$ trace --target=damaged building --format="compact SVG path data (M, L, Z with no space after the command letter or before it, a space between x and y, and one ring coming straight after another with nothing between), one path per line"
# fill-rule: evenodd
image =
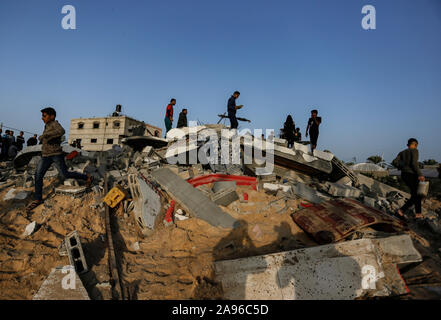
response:
M80 118L71 120L70 125L68 143L71 145L76 145L87 151L106 151L111 149L113 145L120 145L123 138L134 136L147 136L162 137L162 129L158 127L148 124L125 115L121 114L122 106L117 104L115 111L112 116L99 118Z

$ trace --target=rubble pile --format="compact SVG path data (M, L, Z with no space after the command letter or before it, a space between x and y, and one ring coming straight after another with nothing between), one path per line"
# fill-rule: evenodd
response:
M425 297L425 291L437 286L439 295L441 240L440 210L435 199L426 201L423 221L408 219L407 224L393 215L411 195L405 192L363 175L354 173L331 153L315 150L311 155L305 145L294 143L294 148L287 148L284 142L261 139L257 145L242 137L236 151L232 141L237 138L235 130L225 130L224 125L206 125L169 131L166 139L154 137L132 137L108 151L90 152L64 145L68 170L93 175L95 184L90 188L74 180L59 181L56 167L50 169L44 179L44 203L27 215L25 208L32 198L33 178L41 153L41 146L29 147L20 152L13 162L0 162L0 265L1 299L66 299L65 292L58 290L65 271L73 272L72 281L78 284L72 297L76 299L353 299L394 296L405 298ZM269 171L254 154L247 162L246 148L251 146L264 157L272 150L274 167ZM197 163L191 163L191 155L208 149L208 161L197 157ZM238 156L240 161L223 165L222 158ZM192 143L192 133L207 138ZM367 271L376 273L378 277L366 280ZM226 154L224 144L229 143Z

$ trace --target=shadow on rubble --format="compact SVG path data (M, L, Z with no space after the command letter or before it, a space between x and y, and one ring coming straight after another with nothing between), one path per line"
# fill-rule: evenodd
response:
M119 278L122 287L124 299L127 300L137 300L138 287L140 280L129 282L125 281L124 276L122 271L123 269L122 263L125 252L129 252L130 251L127 247L123 237L121 234L117 216L116 215L116 211L112 210L110 213L110 221L112 233L112 237L114 246L114 250L116 259L116 266L118 270Z
M89 295L92 300L103 300L103 295L100 290L96 286L96 284L100 283L96 272L106 272L108 271L107 264L105 271L102 271L98 269L99 264L104 257L106 253L107 247L107 243L102 241L101 237L97 237L97 238L90 242L86 243L82 245L84 252L89 271L80 277Z
M280 225L274 227L274 231L277 235L277 239L273 242L267 245L257 247L249 235L249 224L244 220L238 220L240 226L234 229L225 237L220 240L213 250L213 261L231 260L263 255L283 251L292 250L304 247L300 241L296 240L294 235L292 234L290 225L286 222L281 222ZM197 286L193 293L193 299L223 299L222 287L220 283L215 281L215 273L214 267L209 277L197 278ZM251 269L249 273L244 272L235 274L236 293L239 293L237 299L245 299L246 281L248 277L254 274Z

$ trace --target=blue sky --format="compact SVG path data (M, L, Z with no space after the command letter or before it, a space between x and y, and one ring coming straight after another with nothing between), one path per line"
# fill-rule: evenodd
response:
M39 110L48 104L56 108L59 122L68 130L70 118L104 116L112 112L116 104L122 104L124 113L136 118L164 128L165 107L172 96L177 99L176 116L183 107L189 108L189 120L199 120L205 123L217 123L217 114L225 112L227 100L234 90L242 91L238 103L246 105L237 115L253 120L249 128L281 128L287 115L291 114L303 133L312 107L317 109L323 118L318 149L331 149L340 159L362 161L372 154L383 154L389 162L404 147L409 136L420 140L420 160L431 158L441 161L440 121L441 117L441 1L437 0L241 0L135 1L47 0L43 1L1 0L0 8L0 121L5 125L41 134L43 127ZM61 8L68 3L76 8L77 30L61 29ZM376 7L376 30L363 31L361 9L366 3Z

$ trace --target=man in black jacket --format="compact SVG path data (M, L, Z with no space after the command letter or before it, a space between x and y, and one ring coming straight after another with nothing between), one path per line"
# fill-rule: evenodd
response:
M187 109L184 108L180 113L179 116L177 126L177 128L186 127L188 127L187 120Z
M34 136L29 138L27 141L27 145L28 147L31 146L37 145L38 141L37 138L37 134L34 134Z
M24 133L22 130L19 135L18 137L17 135L16 142L16 146L19 152L20 151L23 149L23 145L25 142L24 135L23 137Z
M238 121L236 117L236 111L244 106L240 105L236 107L236 99L240 96L240 92L239 91L235 91L228 101L227 108L228 116L230 120L230 128L233 129L237 129L238 127Z
M404 217L404 212L408 210L412 205L415 205L415 218L422 218L421 197L417 193L419 181L424 181L425 179L419 167L418 160L419 155L417 147L418 147L418 141L413 138L409 139L407 144L408 148L400 152L397 158L400 164L399 165L401 172L401 176L403 180L410 189L411 193L411 197L397 212L400 217Z

